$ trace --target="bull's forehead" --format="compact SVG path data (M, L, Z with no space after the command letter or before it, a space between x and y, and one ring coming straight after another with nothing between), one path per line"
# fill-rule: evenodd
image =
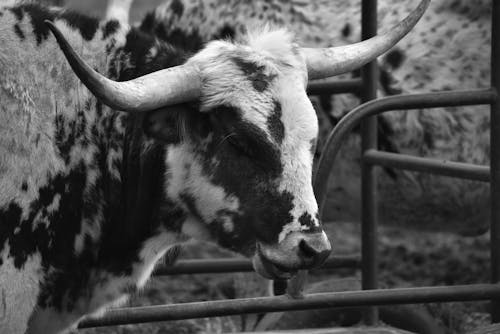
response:
M251 124L266 133L268 139L280 145L284 143L284 149L300 146L307 146L316 138L318 129L316 114L305 92L307 81L307 71L304 59L300 53L299 48L293 43L291 34L283 30L264 32L257 37L251 35L247 37L246 44L236 44L220 41L212 42L202 51L190 60L200 67L203 85L201 110L206 111L222 106L230 106L240 113L239 117L245 122Z

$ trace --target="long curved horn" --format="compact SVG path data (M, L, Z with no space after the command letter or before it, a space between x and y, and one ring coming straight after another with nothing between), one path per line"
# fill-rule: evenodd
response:
M51 21L45 21L55 37L74 72L88 89L105 104L114 109L125 111L145 111L157 109L164 106L190 101L199 97L201 89L201 80L197 69L192 66L182 65L154 72L129 81L119 82L111 80L100 74L93 69L74 51L58 28Z
M430 0L422 0L415 10L414 10L402 21L386 33L354 44L343 46L327 48L301 48L302 51L306 57L309 79L320 79L352 71L366 64L390 49L404 37L415 25L419 20L429 5Z

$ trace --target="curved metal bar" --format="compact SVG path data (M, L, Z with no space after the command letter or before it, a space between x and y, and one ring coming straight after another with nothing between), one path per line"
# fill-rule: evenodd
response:
M361 105L350 112L340 121L330 134L316 169L314 184L315 195L318 201L321 215L323 211L331 170L337 154L345 138L364 118L389 111L428 108L446 107L489 104L496 100L497 96L496 92L491 89L479 89L477 90L453 91L393 96L371 101Z

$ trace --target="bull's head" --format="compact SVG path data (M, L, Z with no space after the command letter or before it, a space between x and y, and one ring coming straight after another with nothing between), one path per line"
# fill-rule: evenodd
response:
M292 43L290 34L283 30L263 32L260 36L249 36L242 45L219 41L210 43L182 66L161 70L127 82L115 82L100 75L82 61L70 47L55 26L51 28L75 72L86 86L107 105L118 110L148 112L145 124L146 132L169 141L166 158L168 169L165 191L167 199L181 204L190 215L183 225L186 232L194 225L197 232L204 227L222 245L254 257L254 268L268 278L288 277L295 271L319 266L330 253L331 247L319 221L317 204L312 187L312 169L314 146L318 131L316 115L306 93L307 79L328 77L353 70L367 63L392 47L414 26L425 10L429 1L423 0L416 10L388 33L353 45L323 49L300 49ZM188 130L182 132L182 139L172 143L169 114L179 115ZM172 105L194 100L199 101L199 107Z

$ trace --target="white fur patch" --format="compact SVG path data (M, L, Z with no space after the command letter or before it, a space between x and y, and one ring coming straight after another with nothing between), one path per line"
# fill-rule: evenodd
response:
M134 267L133 278L138 288L142 288L150 277L156 263L165 255L166 251L172 247L176 246L179 241L178 233L163 230L154 237L147 240L144 245L139 254L141 262Z
M292 33L284 28L276 29L271 29L268 24L261 29L250 30L246 36L245 41L249 47L258 52L264 52L270 56L275 58L279 61L286 61L290 56L291 47L293 46L293 41L294 37Z
M36 304L39 291L39 281L42 279L41 274L41 256L37 253L29 256L22 269L18 269L14 266L13 259L8 256L10 248L7 243L0 254L0 258L3 262L0 274L0 333L19 334L24 334L27 328L28 320Z

